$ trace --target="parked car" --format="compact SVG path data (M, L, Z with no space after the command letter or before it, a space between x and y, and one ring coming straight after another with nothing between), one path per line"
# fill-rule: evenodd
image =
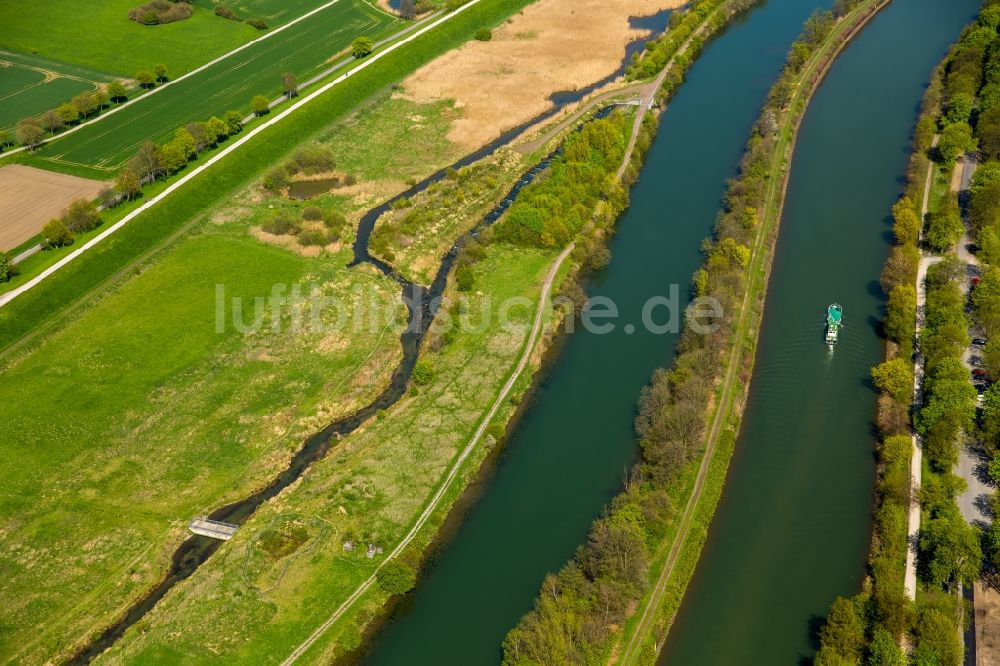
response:
M976 346L984 346L987 342L985 339L981 338L975 338L972 340L972 344Z
M971 372L973 377L981 378L985 378L987 375L986 371L980 368L974 368Z
M983 395L987 391L988 387L985 383L975 383L974 385L979 395Z
M973 276L972 278L971 276L971 282L972 286L976 286L980 284L981 278L977 276Z

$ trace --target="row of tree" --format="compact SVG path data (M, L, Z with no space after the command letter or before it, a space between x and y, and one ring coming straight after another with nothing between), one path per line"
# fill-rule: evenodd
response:
M672 369L659 369L641 395L635 427L641 446L641 461L631 470L625 491L612 500L604 515L594 524L587 542L558 574L547 576L534 607L504 639L504 664L581 664L607 661L615 635L649 587L648 570L651 555L667 538L677 511L670 491L683 471L692 467L702 453L711 393L719 379L733 324L747 289L751 239L761 232L759 212L764 204L765 190L777 144L778 118L795 111L771 99L755 127L740 166L740 174L730 185L713 237L704 244L705 261L692 280L695 294L714 297L722 306L723 317L709 334L695 328L687 320ZM826 34L806 31L795 52L812 54ZM709 0L689 10L705 18L719 4ZM791 77L801 73L801 64L790 58L787 67ZM747 4L735 2L727 18ZM721 435L732 439L736 434L729 430ZM821 21L832 26L832 18Z
M920 498L923 515L919 544L919 579L924 583L919 610L902 593L907 542L910 495L911 414L920 230L924 222L915 202L922 197L929 160L934 157L946 168L974 143L970 123L981 76L981 45L996 41L996 0L987 0L978 21L966 30L932 78L917 125L906 193L893 208L895 243L884 265L881 282L887 297L884 331L886 335L885 361L872 370L872 378L880 393L877 413L880 436L875 526L869 565L872 593L863 592L852 599L837 599L821 633L822 648L816 664L856 663L863 655L871 665L904 665L908 659L897 647L903 635L915 630L916 642L913 656L917 663L957 666L964 655L956 627L956 598L951 591L959 581L967 582L978 576L981 558L978 532L966 524L953 501L964 482L950 472L958 454L959 439L974 428L975 394L961 357L968 343L965 298L961 287L965 266L952 255L929 270L921 349L926 364L924 403L914 407L914 425L924 437L924 453L929 463ZM942 253L951 251L964 231L957 200L949 195L927 219L926 236L928 247ZM940 129L942 138L937 150L932 149L933 135Z
M93 91L82 92L72 99L36 117L25 118L18 122L13 138L8 132L0 132L0 150L16 143L33 150L42 143L47 135L54 135L64 128L73 126L85 121L98 114L112 103L121 103L128 100L128 90L121 81L113 81ZM142 70L135 75L142 88L154 87L155 83L168 80L166 65L158 64L151 70Z
M237 111L229 111L221 118L214 116L205 122L193 122L177 130L171 140L160 146L152 142L147 142L142 145L136 155L118 172L115 188L118 200L130 200L140 196L143 185L174 174L181 170L203 150L217 145L222 141L242 130L242 115Z

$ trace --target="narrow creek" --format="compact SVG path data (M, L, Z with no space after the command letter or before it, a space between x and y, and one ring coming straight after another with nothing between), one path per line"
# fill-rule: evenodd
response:
M881 359L879 331L883 302L878 278L891 238L889 210L901 191L918 107L931 71L978 8L979 0L894 0L839 57L810 105L798 139L746 413L723 495L696 573L665 645L659 665L722 664L809 664L816 649L816 633L836 595L851 596L859 590L870 540L875 434L873 422L875 399L868 370ZM835 301L844 307L845 330L832 354L822 342L825 306Z
M674 285L681 305L686 301L690 277L701 261L700 242L711 231L726 179L732 176L768 88L780 70L786 52L809 14L826 0L771 0L745 14L706 47L668 108L612 244L612 263L590 280L589 295L610 297L620 312L614 332L600 336L581 329L566 338L557 359L550 365L487 481L480 484L480 495L453 522L458 527L432 556L417 588L403 600L360 658L367 664L498 664L503 636L532 605L545 573L559 569L585 537L590 523L622 485L624 472L637 456L632 424L639 393L657 367L670 364L677 335L653 335L639 325L642 306L652 296L669 296Z
M207 518L240 525L250 518L263 503L274 497L301 476L308 467L325 456L341 437L348 435L379 412L393 406L404 394L418 356L421 340L433 321L450 272L462 244L498 219L515 200L519 192L549 166L559 149L547 155L519 178L501 201L468 232L460 237L445 255L430 286L426 287L406 280L388 264L369 254L368 245L377 220L400 198L414 196L444 177L449 169L458 169L479 160L511 142L532 125L561 111L566 105L577 101L622 74L631 56L667 26L670 10L632 21L634 27L653 31L629 44L621 66L612 76L579 90L556 93L550 97L554 106L539 116L500 135L497 139L370 210L361 219L353 248L354 258L350 266L366 262L400 284L402 299L408 310L408 326L400 336L403 356L388 385L373 401L353 414L332 423L308 438L286 467L266 487L247 497L211 512ZM146 595L129 607L123 616L66 662L74 666L87 664L118 641L130 627L140 620L178 583L189 577L222 545L222 541L194 535L182 542L174 552L169 569L164 579ZM588 116L593 119L607 116L615 107L609 104Z

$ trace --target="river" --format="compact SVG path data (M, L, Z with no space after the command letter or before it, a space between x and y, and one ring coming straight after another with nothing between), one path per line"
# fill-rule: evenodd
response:
M416 590L408 596L372 643L364 659L367 664L497 664L503 637L531 607L545 573L559 569L585 539L590 523L622 485L624 471L635 460L637 448L632 426L639 393L656 368L671 363L676 335L651 335L641 327L627 334L625 323L638 323L641 306L652 295L668 295L675 284L684 300L691 275L701 262L700 241L710 234L726 179L734 175L745 143L767 91L780 70L786 52L808 15L826 0L770 0L738 20L705 48L666 112L612 246L613 259L607 268L592 278L588 293L613 299L621 315L615 332L599 336L580 330L568 337L488 478L451 537L431 559Z
M874 474L874 395L868 371L882 356L878 328L884 302L877 280L891 239L889 211L901 191L918 107L930 72L978 8L979 0L894 0L839 57L813 100L802 127L794 159L748 407L720 505L699 564L659 663L663 665L808 663L816 649L815 633L836 595L851 596L859 590L869 545ZM844 306L845 329L833 354L822 343L824 310L834 300Z

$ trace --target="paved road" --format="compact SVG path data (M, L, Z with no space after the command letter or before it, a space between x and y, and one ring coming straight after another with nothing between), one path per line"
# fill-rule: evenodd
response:
M990 485L986 469L988 458L978 441L968 440L960 447L959 460L955 472L967 482L967 489L956 498L959 508L966 521L973 524L987 525L991 519L990 510L990 501L994 488ZM967 295L972 288L971 278L979 273L979 260L970 249L973 242L969 235L968 219L963 219L965 230L956 250L957 255L967 266L966 277L963 283L963 289ZM968 192L972 177L977 167L977 162L975 156L967 155L957 163L952 181L952 191L958 193L960 197ZM963 361L970 370L981 363L981 349L971 344L963 353ZM980 338L985 337L982 331L974 326L969 329L969 338Z

